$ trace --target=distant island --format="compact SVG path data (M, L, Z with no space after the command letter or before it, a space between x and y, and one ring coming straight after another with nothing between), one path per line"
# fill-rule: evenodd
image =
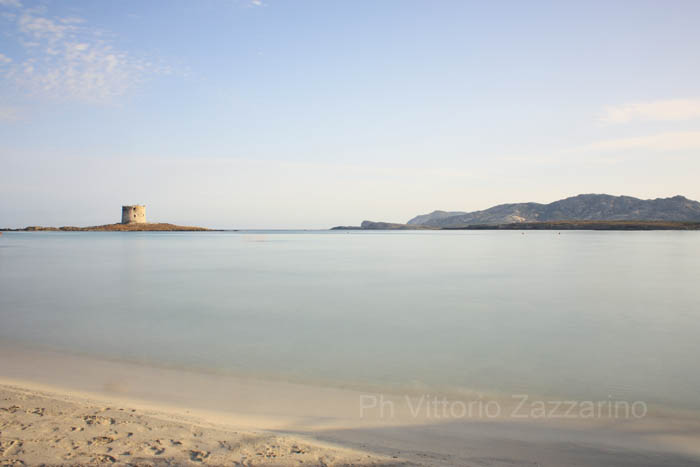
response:
M149 223L127 224L116 223L112 224L84 227L67 226L59 227L29 226L24 228L14 229L0 229L4 231L24 231L28 232L35 231L62 231L69 232L92 231L120 231L124 232L133 231L211 231L211 229L201 227L187 226L182 226L166 223Z
M412 218L405 224L368 221L363 221L360 226L337 226L333 230L475 230L493 229L514 230L700 230L700 202L690 200L682 196L644 200L628 196L615 196L604 194L582 194L547 204L533 203L518 203L498 205L485 210L469 212L453 211L437 211Z
M92 231L118 231L122 232L137 231L157 231L161 232L166 231L210 231L211 229L189 226L181 226L168 223L148 223L146 220L146 205L124 205L122 209L121 222L112 224L84 227L67 226L59 227L27 226L29 227L14 229L0 229L0 231L60 231L69 232Z

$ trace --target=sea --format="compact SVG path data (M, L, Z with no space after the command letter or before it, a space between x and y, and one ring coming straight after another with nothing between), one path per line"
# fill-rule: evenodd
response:
M0 343L152 365L327 386L421 392L466 391L500 394L532 394L581 400L639 400L666 407L700 410L700 232L521 231L241 231L221 232L7 232L0 236Z

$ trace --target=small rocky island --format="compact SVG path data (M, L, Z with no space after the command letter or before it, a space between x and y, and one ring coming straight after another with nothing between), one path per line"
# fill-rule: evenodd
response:
M80 231L157 231L211 231L211 229L201 227L187 226L183 226L167 223L148 223L146 219L145 205L128 205L122 207L122 217L120 223L83 227L68 226L58 227L30 226L19 229L1 229L7 231L67 231L71 232Z

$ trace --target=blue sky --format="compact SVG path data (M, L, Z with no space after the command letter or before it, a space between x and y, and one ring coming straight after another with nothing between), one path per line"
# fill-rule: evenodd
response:
M602 192L652 198L681 194L699 200L700 102L700 2L588 1L584 2L350 1L34 1L0 0L0 225L91 225L118 221L121 203L147 203L150 220L236 228L322 228L369 219L403 222L414 215L438 209L471 210L514 201L548 202L579 193Z

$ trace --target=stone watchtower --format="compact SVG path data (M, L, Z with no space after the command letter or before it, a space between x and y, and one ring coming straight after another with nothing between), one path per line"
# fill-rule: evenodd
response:
M128 206L122 206L122 224L146 223L145 205L130 205Z

